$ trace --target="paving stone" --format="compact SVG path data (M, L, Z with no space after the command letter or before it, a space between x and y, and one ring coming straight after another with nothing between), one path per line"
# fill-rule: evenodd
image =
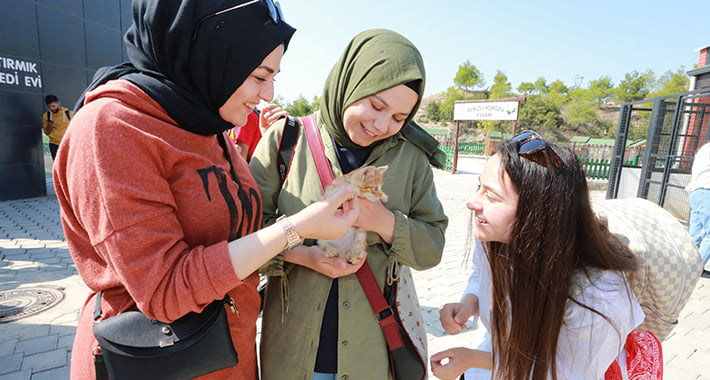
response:
M11 249L6 249L2 252L5 256L5 260L26 260L28 256L27 254L27 250L26 249L16 248L9 248Z
M64 367L57 368L45 371L32 373L30 380L50 380L65 379L69 379L70 373L70 369L68 365Z
M0 375L0 380L26 380L31 378L31 371L30 369L26 369L24 370L12 372L2 375ZM0 368L0 372L2 371Z
M0 341L0 356L4 356L13 354L15 351L15 345L17 344L17 340L15 339L12 339L4 341Z
M22 354L12 354L10 355L0 356L0 374L4 374L12 372L19 371L21 367L23 356Z
M31 355L56 349L57 348L58 336L54 335L50 335L48 336L43 336L30 339L18 341L15 348L15 353L22 353L25 355Z
M40 260L44 261L44 259L57 257L56 256L56 251L55 253L53 249L44 248L38 249L40 248L36 249L30 249L29 248L28 253L33 260Z
M61 348L46 352L25 356L22 365L22 369L32 369L33 372L37 372L45 370L63 367L68 364L67 361L66 349Z
M27 340L38 337L47 336L50 329L50 325L27 325L20 323L20 328L17 336L18 340ZM18 323L10 323L10 325L18 325ZM17 322L23 322L21 320Z
M70 335L66 335L59 337L57 345L58 348L62 348L62 347L68 350L70 352L73 346L73 342L75 337L74 333Z

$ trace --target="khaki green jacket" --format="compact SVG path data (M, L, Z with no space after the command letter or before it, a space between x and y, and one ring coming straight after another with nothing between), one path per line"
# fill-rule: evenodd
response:
M424 152L398 134L380 143L373 150L365 165L390 165L385 173L383 190L389 197L386 207L393 211L396 219L392 244L388 245L375 233L368 233L368 262L376 276L381 288L384 286L387 268L399 262L420 271L439 264L443 252L445 231L448 221L435 190L432 170ZM304 267L284 262L281 254L262 268L262 272L270 276L263 316L261 344L261 371L263 380L310 380L313 372L322 318L331 282L330 278ZM339 278L339 321L338 378L354 380L387 379L389 375L387 348L381 329L355 275ZM283 120L269 128L257 147L250 163L250 168L260 187L264 203L264 223L269 226L280 214L290 215L321 198L322 190L311 155L301 128L289 173L282 189L277 169L277 151L284 124ZM319 126L327 157L336 176L342 174L334 149L332 140L325 129Z

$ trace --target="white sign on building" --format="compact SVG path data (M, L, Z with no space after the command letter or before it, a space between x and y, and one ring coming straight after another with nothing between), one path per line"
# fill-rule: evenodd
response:
M518 116L519 105L519 101L503 101L497 102L493 101L479 102L473 102L459 101L454 103L454 120L517 120Z
M38 62L17 59L0 55L0 87L5 88L16 88L20 90L34 89L41 90L42 84L41 74L39 68L40 66Z

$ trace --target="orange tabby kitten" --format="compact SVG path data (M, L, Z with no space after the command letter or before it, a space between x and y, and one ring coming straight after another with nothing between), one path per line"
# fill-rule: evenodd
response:
M375 167L373 166L364 166L336 179L325 188L326 197L344 186L351 185L355 187L357 196L365 198L371 201L380 200L385 203L388 199L388 196L382 192L383 178L383 174L388 166ZM318 244L324 251L327 257L334 257L339 256L345 258L350 264L358 264L366 255L367 242L366 239L366 230L361 228L351 227L346 234L336 240L319 240Z

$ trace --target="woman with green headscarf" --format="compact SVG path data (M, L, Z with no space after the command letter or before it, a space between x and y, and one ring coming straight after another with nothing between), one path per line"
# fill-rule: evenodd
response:
M424 66L420 53L410 41L395 32L380 29L361 32L351 41L327 78L321 101L321 108L314 116L330 166L336 177L365 165L389 165L384 175L383 191L390 197L386 204L360 198L360 216L354 225L367 230L367 260L382 290L395 267L405 271L429 269L439 263L443 252L445 231L448 221L436 194L430 160L436 163L437 151L435 140L410 122L421 102L425 79ZM269 278L264 307L261 343L262 379L386 379L391 376L385 339L355 273L364 263L350 264L340 257L325 257L319 246L307 244L284 251L261 269ZM264 224L273 223L280 214L291 214L323 197L321 186L302 127L298 132L289 171L282 184L277 161L279 147L286 123L282 120L269 129L255 150L250 167L264 197Z

